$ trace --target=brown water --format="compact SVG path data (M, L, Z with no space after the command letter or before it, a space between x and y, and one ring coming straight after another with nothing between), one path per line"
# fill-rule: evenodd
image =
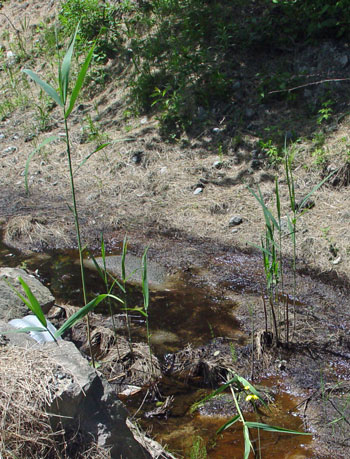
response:
M214 337L223 336L231 338L235 345L245 344L246 338L239 330L238 323L233 314L235 304L229 301L222 301L203 288L190 286L184 274L180 279L177 288L161 292L151 292L150 320L151 332L155 336L173 336L169 341L160 339L154 342L154 351L161 359L166 354L181 349L188 343L198 346L206 343ZM203 389L199 392L200 388L171 380L161 383L162 394L176 396L171 415L166 419L151 419L141 418L141 424L157 439L167 445L169 449L180 454L186 458L191 457L190 452L195 437L200 436L206 444L209 459L242 458L244 449L242 427L239 422L218 437L214 433L230 418L218 416L204 416L199 413L189 414L189 407L204 395ZM75 252L40 254L33 254L29 258L0 244L0 266L23 266L37 272L38 276L50 289L58 301L68 301L75 305L82 304L80 284L80 271L75 262L77 257ZM312 454L308 447L313 437L260 432L260 438L253 430L252 441L256 447L260 441L261 457L268 459L299 458L311 458ZM287 392L275 377L263 382L267 385L279 387L278 394L270 412L263 413L260 422L302 431L302 423L296 408L300 400ZM104 292L104 288L96 273L88 271L87 285L90 285L90 295ZM138 305L142 303L141 289L130 286L128 290L129 305ZM126 404L133 413L138 409L144 394L125 400ZM134 326L140 338L144 332L143 317L134 317ZM147 401L144 406L144 411L155 408L154 401ZM248 414L246 419L257 420L253 414Z

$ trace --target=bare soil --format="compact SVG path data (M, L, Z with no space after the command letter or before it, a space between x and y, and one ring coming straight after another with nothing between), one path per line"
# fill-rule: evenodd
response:
M269 61L272 73L283 61L281 56L270 55L267 50L264 56L241 56L242 94L237 104L254 110L254 119L235 127L226 116L214 118L198 132L186 135L172 143L161 138L154 114L125 120L124 111L129 107L125 85L126 78L112 59L106 66L106 73L118 75L90 99L88 93L72 115L70 123L74 171L93 150L99 141L86 143L86 114L90 115L102 136L112 142L105 149L91 156L75 173L76 192L84 244L97 249L102 231L110 251L119 246L126 233L131 243L131 251L137 256L150 244L149 257L166 267L169 273L188 271L192 276L194 285L203 285L223 298L234 299L239 305L233 313L241 320L242 331L252 334L252 322L247 305L254 311L254 330L264 329L264 318L261 295L264 283L261 256L251 245L259 243L263 228L263 213L246 185L255 189L259 184L267 206L274 207L275 176L279 177L283 214L288 214L288 193L283 167L272 167L264 154L260 157L258 168L252 165L253 151L258 149L259 132L268 126L280 123L286 128L295 129L300 140L296 145L294 174L297 197L301 200L329 171L339 168L336 179L325 185L312 197L316 205L299 217L297 239L297 322L289 348L266 350L264 363L257 364L256 372L276 371L296 393L305 395L305 425L315 430L315 457L343 458L349 455L348 391L350 344L347 334L350 322L349 294L350 256L350 234L348 230L350 218L349 168L343 158L349 142L349 117L346 112L348 83L344 82L335 93L334 117L325 134L326 165L315 167L312 137L318 128L315 118L305 114L302 100L290 107L286 101L271 99L259 104L248 95L256 83L253 75ZM0 216L6 244L28 252L75 246L74 221L69 207L71 202L62 121L57 107L51 110L45 133L39 130L38 112L30 104L28 108L19 106L0 123ZM37 2L4 2L0 13L0 31L9 33L9 39L2 41L6 51L17 37L13 27L18 29L25 39L32 35L41 18L54 17L55 2ZM49 135L57 135L60 139L41 149L29 164L29 195L24 190L24 172L28 155ZM285 290L291 296L293 281L290 268L292 245L285 242ZM325 60L319 66L320 77L346 74L341 68L335 69ZM299 62L313 59L318 50L309 47L299 52ZM44 75L51 75L51 67L39 62L36 69ZM242 223L234 227L228 224L234 215L242 217ZM9 76L2 70L0 79L3 91ZM276 369L276 361L287 360L284 371ZM30 98L37 98L37 89L30 82ZM329 423L340 417L335 434ZM18 92L23 91L23 81L18 80ZM193 194L199 184L203 188L201 193ZM221 144L225 146L223 157L219 153ZM339 52L347 47L339 43ZM21 29L25 17L28 25Z

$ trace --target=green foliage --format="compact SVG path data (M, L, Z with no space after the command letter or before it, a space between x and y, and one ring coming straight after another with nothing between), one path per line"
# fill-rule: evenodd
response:
M88 312L94 307L90 301L88 308L85 280L85 275L83 259L83 248L81 238L79 219L76 199L74 179L71 155L71 147L69 139L69 130L67 120L73 109L77 100L83 84L88 68L92 58L95 46L92 46L80 69L72 90L70 92L70 73L74 48L79 28L79 22L65 54L58 66L58 83L59 87L58 92L48 83L44 81L35 73L27 68L22 71L40 86L40 88L56 103L62 108L62 115L65 129L66 145L66 153L69 172L72 202L72 211L75 225L81 272L82 288L87 316L87 332L93 366L95 365L90 336L90 324Z
M198 0L174 1L155 1L150 2L150 8L146 10L139 10L140 16L137 24L128 22L128 33L131 38L129 51L134 67L134 75L131 90L131 99L139 111L146 112L155 106L161 113L159 119L164 133L176 133L190 128L196 119L198 106L207 107L214 101L227 100L231 92L231 82L225 59L231 37L230 29L232 21L230 15L233 10L233 6L216 2L203 2Z
M26 297L21 294L18 290L11 286L19 297L34 314L42 325L44 328L36 327L26 327L25 329L21 329L20 331L27 332L31 331L48 332L53 337L55 341L68 330L81 320L100 303L107 298L111 298L119 302L123 303L123 301L114 295L110 294L100 294L67 319L60 328L52 335L47 325L47 322L45 316L37 299L29 287L23 279L19 277L19 281L26 295Z
M331 100L328 100L324 102L323 101L322 108L318 110L317 124L320 125L325 121L327 121L331 118L333 111L334 110L330 107L335 103Z
M206 447L204 441L200 436L197 436L193 438L193 444L190 451L190 459L206 459L207 457L207 452Z
M320 0L308 2L297 0L252 0L248 1L236 0L215 2L199 0L151 0L147 2L124 0L119 2L92 0L64 0L61 5L59 18L65 35L72 33L78 20L82 23L76 40L79 51L96 40L94 55L95 62L105 62L108 58L117 56L123 66L128 68L131 109L137 114L151 112L158 114L162 136L175 138L185 131L194 130L201 121L200 114L203 108L215 120L215 113L212 109L218 104L224 104L232 100L232 84L236 77L239 64L233 59L235 49L255 50L260 47L279 48L289 46L297 41L314 40L322 36L350 36L350 29L347 18L350 12L350 7L346 1L329 1L326 5ZM300 81L289 69L282 69L275 74L258 75L258 93L262 99L272 90L283 90L275 97L283 97L290 101L297 97L295 92L284 91ZM102 68L95 69L93 78L96 84L102 84L108 77ZM328 111L320 114L325 121L331 112L327 106ZM275 160L278 155L269 150Z
M267 141L261 140L259 141L259 145L263 153L268 157L269 163L273 166L275 166L282 162L283 160L282 150L274 143L272 139L265 140Z
M323 0L312 0L308 1L298 0L273 0L273 7L271 10L277 17L280 21L280 26L286 26L284 33L290 34L291 38L298 39L305 39L314 40L320 38L337 38L341 37L348 38L350 35L349 19L350 11L350 3L346 0L329 0L326 2Z
M266 280L266 288L272 319L272 324L274 331L274 341L275 345L279 344L281 336L281 324L283 323L280 319L280 305L279 303L280 293L283 293L283 265L282 224L281 205L278 180L276 176L275 181L275 196L276 216L266 205L261 191L259 187L257 193L248 187L248 188L259 204L263 212L265 223L265 229L264 234L261 238L261 246L255 246L261 251ZM324 184L325 184L336 171L333 172L318 183L311 190L299 203L296 199L295 188L293 173L293 156L287 148L286 143L283 150L284 158L285 178L288 189L288 202L290 214L287 215L287 223L288 233L292 243L293 249L292 265L293 273L293 298L294 326L296 322L296 307L295 303L296 293L296 276L297 242L296 238L297 232L297 223L300 216L306 211L305 205L311 196ZM285 343L289 343L289 304L287 300L284 306L284 334ZM265 324L267 333L267 308L264 300ZM282 292L278 290L281 286Z
M96 0L66 0L61 3L61 10L59 15L59 19L65 35L70 36L74 31L78 22L80 22L80 28L77 43L78 51L82 51L86 46L90 46L93 41L97 40L96 48L94 52L97 60L103 62L109 57L113 56L118 45L119 35L116 27L115 14L115 8L111 2Z

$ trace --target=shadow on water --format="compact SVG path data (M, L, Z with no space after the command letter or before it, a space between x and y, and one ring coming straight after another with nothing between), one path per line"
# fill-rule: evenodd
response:
M239 329L239 323L233 315L235 304L231 301L219 299L204 287L196 288L188 282L187 274L181 274L175 287L161 291L151 291L150 306L150 321L152 337L152 346L155 353L162 359L168 352L175 352L190 343L195 347L206 344L214 337L224 336L230 338L237 345L246 344L246 338ZM206 445L208 457L213 459L238 458L243 457L244 448L241 423L227 431L223 435L215 436L215 432L227 421L227 417L215 415L204 415L199 412L190 415L189 410L192 404L208 393L208 389L194 387L189 384L165 378L161 383L161 389L164 395L174 395L174 403L168 418L146 418L145 413L154 406L154 401L146 402L140 412L142 414L141 425L164 444L184 457L197 457L190 452L195 438L200 436ZM73 251L56 252L26 256L0 244L0 266L21 267L34 271L42 282L50 288L58 304L66 302L75 305L83 305L80 283L80 269L77 263L77 254ZM262 458L309 458L307 446L312 437L261 433L259 438L252 436L254 445L261 441ZM283 390L277 394L272 411L261 421L291 429L302 430L302 423L297 414L296 406L299 401ZM104 293L104 286L96 272L87 269L87 283L90 295ZM128 290L128 306L140 306L143 300L140 287L129 285ZM123 400L132 413L138 410L146 393L143 392ZM145 339L143 317L133 315L133 323L137 340ZM271 380L270 384L277 382Z

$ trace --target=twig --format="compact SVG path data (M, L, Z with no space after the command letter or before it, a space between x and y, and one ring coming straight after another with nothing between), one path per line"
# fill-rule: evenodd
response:
M333 79L326 79L314 82L308 83L291 88L287 89L276 90L268 92L268 94L272 94L286 92L290 92L310 86L325 83L330 82L349 81L350 81L350 78L337 78Z

